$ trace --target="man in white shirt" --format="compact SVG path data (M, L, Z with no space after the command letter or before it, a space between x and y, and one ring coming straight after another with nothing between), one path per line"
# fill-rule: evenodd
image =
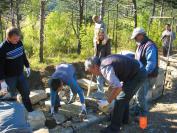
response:
M109 96L107 101L101 101L97 104L99 104L99 108L103 108L107 106L113 102L113 100L115 100L115 104L111 119L111 125L101 131L103 133L118 133L122 124L126 124L128 123L129 109L129 102L133 96L134 95L145 80L147 76L145 69L140 65L138 61L129 57L121 55L111 55L101 60L97 57L93 57L89 58L85 61L85 70L97 76L102 75L108 83L113 89Z
M171 54L172 50L173 42L176 38L175 32L172 32L171 27L171 25L170 24L166 24L165 29L162 34L161 40L162 40L163 54L163 55L165 58L168 54L168 49L169 51L169 56Z

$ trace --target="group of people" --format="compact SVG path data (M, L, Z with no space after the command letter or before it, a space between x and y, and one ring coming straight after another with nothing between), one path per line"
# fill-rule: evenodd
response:
M111 114L111 124L100 132L105 133L118 133L122 125L129 123L129 102L136 93L137 97L136 116L144 115L148 115L148 103L146 96L155 81L158 74L158 50L156 45L147 35L143 28L135 28L130 39L136 40L137 49L135 54L127 53L123 55L119 54L111 54L111 41L107 35L106 30L106 26L100 18L99 16L93 16L93 20L95 23L95 27L93 40L94 46L94 56L89 58L85 62L85 70L89 72L97 77L97 84L98 92L105 93L104 86L106 81L112 89L107 100L105 101L100 100L98 103L100 109L110 105L114 100L114 108ZM0 76L1 92L2 96L0 98L0 131L7 131L18 130L24 132L31 132L28 123L18 123L16 120L19 115L13 116L13 119L9 120L9 117L1 117L14 107L11 103L19 104L16 102L16 89L21 94L23 103L28 112L33 112L32 105L29 96L30 92L28 83L26 77L30 77L30 66L26 56L23 44L20 38L20 34L17 28L12 27L7 30L6 35L7 39L2 43L0 45ZM63 85L68 85L71 89L70 99L68 102L69 105L75 101L78 93L81 104L81 111L80 115L87 116L87 109L86 109L84 93L82 89L77 82L76 71L72 64L63 63L57 66L55 71L50 78L49 81L51 105L51 114L54 115L58 112L61 107L60 102L61 100L58 93L63 90ZM168 33L164 32L162 39L164 40ZM23 107L18 105L17 109L22 111ZM24 75L24 65L26 68L26 75ZM25 117L21 116L22 120ZM167 45L163 44L166 48ZM165 53L165 47L163 52ZM7 101L3 99L8 99Z

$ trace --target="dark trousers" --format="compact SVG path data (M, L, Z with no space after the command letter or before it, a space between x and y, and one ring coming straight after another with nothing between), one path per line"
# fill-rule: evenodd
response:
M167 57L168 53L168 48L170 47L164 46L163 47L163 56L166 57ZM169 55L173 54L172 53L172 48L170 48Z
M28 112L32 112L33 111L31 101L29 97L30 94L29 85L24 75L24 74L19 75L21 76L9 77L5 79L5 80L8 86L8 90L12 97L16 96L16 89L18 90L22 97L22 101L24 105Z
M115 102L115 104L111 119L111 128L114 130L120 130L122 123L126 123L128 122L129 114L129 102L134 95L138 90L139 88L143 83L147 77L146 71L143 67L134 77L133 79L124 83L122 92L119 94Z

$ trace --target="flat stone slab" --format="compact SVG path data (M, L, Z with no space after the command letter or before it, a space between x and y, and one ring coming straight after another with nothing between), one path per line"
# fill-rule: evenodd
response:
M46 99L47 97L47 95L44 90L34 90L36 91L31 91L30 93L30 97L32 104L35 104L42 100Z
M84 79L81 79L77 80L77 81L80 86L81 88L82 86L82 88L87 90L89 87L90 86L91 88L91 90L96 90L97 88L97 84L93 81L91 82L90 80L86 79L82 78ZM91 87L90 85L91 84Z
M87 119L83 120L85 121L73 123L70 125L70 127L65 128L67 127L57 126L56 128L52 129L49 130L50 133L60 133L58 132L65 133L71 133L76 132L82 129L85 129L90 126L94 124L100 123L101 121L105 121L107 120L107 116L103 115L99 115L101 116L94 114L88 114Z
M32 104L34 104L38 103L42 100L49 98L48 97L45 91L43 90L34 90L36 91L31 91L30 94L30 99ZM22 103L22 98L20 94L18 94L17 99L18 102Z
M49 133L49 129L48 129L44 127L44 128L39 129L33 132L34 133Z
M79 102L75 102L71 104L63 104L61 109L60 112L61 113L68 117L78 117L79 112L80 114L81 108L81 103Z
M45 123L46 119L43 112L37 110L29 113L28 114L28 122L29 122L32 129L35 130L41 128L45 126Z

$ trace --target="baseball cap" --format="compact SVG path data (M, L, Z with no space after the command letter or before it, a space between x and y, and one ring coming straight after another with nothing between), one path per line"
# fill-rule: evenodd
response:
M146 34L145 30L142 28L138 27L134 29L132 34L131 39L135 39L135 37L139 34Z

